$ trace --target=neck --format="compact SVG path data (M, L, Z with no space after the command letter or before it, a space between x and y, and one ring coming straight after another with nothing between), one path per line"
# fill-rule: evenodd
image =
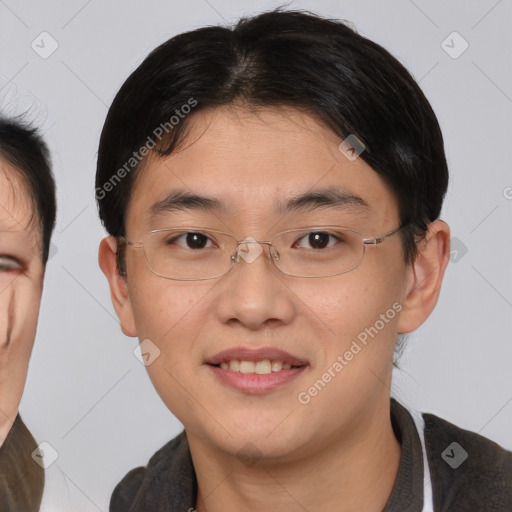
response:
M292 462L281 463L275 460L269 461L264 457L252 467L244 466L236 456L221 456L198 439L188 436L198 483L197 512L218 512L228 510L244 510L254 512L273 510L288 512L306 510L346 512L356 510L368 512L382 512L391 493L398 470L401 450L392 428L389 411L389 395L386 402L381 401L379 408L371 411L371 416L365 417L350 433L340 432L324 447Z

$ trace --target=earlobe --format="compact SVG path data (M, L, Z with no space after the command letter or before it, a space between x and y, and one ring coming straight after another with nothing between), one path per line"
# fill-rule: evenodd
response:
M419 244L418 253L414 261L408 268L407 282L405 292L405 296L402 302L403 307L398 325L398 333L405 333L412 332L425 322L437 303L445 271L449 260L450 248L450 228L444 221L436 220L430 224L425 237Z
M125 335L133 337L137 336L133 312L128 290L126 278L120 275L117 264L117 243L114 237L108 235L100 242L98 258L100 267L108 281L110 289L112 303L119 319L122 331Z

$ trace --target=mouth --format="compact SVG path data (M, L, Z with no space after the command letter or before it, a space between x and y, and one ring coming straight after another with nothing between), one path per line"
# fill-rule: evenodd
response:
M232 359L212 366L223 369L244 374L252 374L265 375L285 370L289 370L293 368L298 368L301 366L296 366L286 363L281 360L272 360L266 359L254 361Z
M308 366L307 362L283 351L273 348L251 349L238 348L220 352L205 362L211 368L214 374L223 384L242 392L252 394L260 394L272 391L295 379Z

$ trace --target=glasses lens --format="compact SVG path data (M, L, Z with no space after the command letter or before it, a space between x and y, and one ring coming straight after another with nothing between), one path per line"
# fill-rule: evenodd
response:
M143 243L145 255L150 268L156 275L166 278L181 280L192 280L209 279L223 275L228 272L232 264L231 256L235 253L237 246L236 240L228 234L209 229L183 227L183 228L152 231ZM353 230L329 226L287 230L274 237L272 254L274 262L282 273L299 277L328 277L348 272L356 268L362 261L364 249L361 235ZM247 255L240 254L247 263L253 262ZM247 251L248 245L240 245Z
M363 257L364 247L361 234L348 229L336 227L316 227L286 231L276 236L272 242L279 256L274 261L276 265L283 273L299 277L325 277L342 274L351 271L361 263Z
M184 280L192 280L213 278L225 274L231 266L230 256L234 253L236 246L236 241L229 235L209 230L208 232L191 228L179 228L181 229L160 230L151 232L144 244L145 253L149 266L154 273L165 278Z

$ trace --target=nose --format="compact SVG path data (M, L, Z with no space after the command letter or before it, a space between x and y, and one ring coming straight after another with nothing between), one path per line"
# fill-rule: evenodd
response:
M293 293L284 282L285 276L280 273L271 260L269 250L273 250L269 245L257 243L253 238L248 238L239 244L235 259L234 268L224 276L217 303L217 314L220 321L224 323L239 323L250 329L255 330L266 326L287 324L291 322L296 310Z

